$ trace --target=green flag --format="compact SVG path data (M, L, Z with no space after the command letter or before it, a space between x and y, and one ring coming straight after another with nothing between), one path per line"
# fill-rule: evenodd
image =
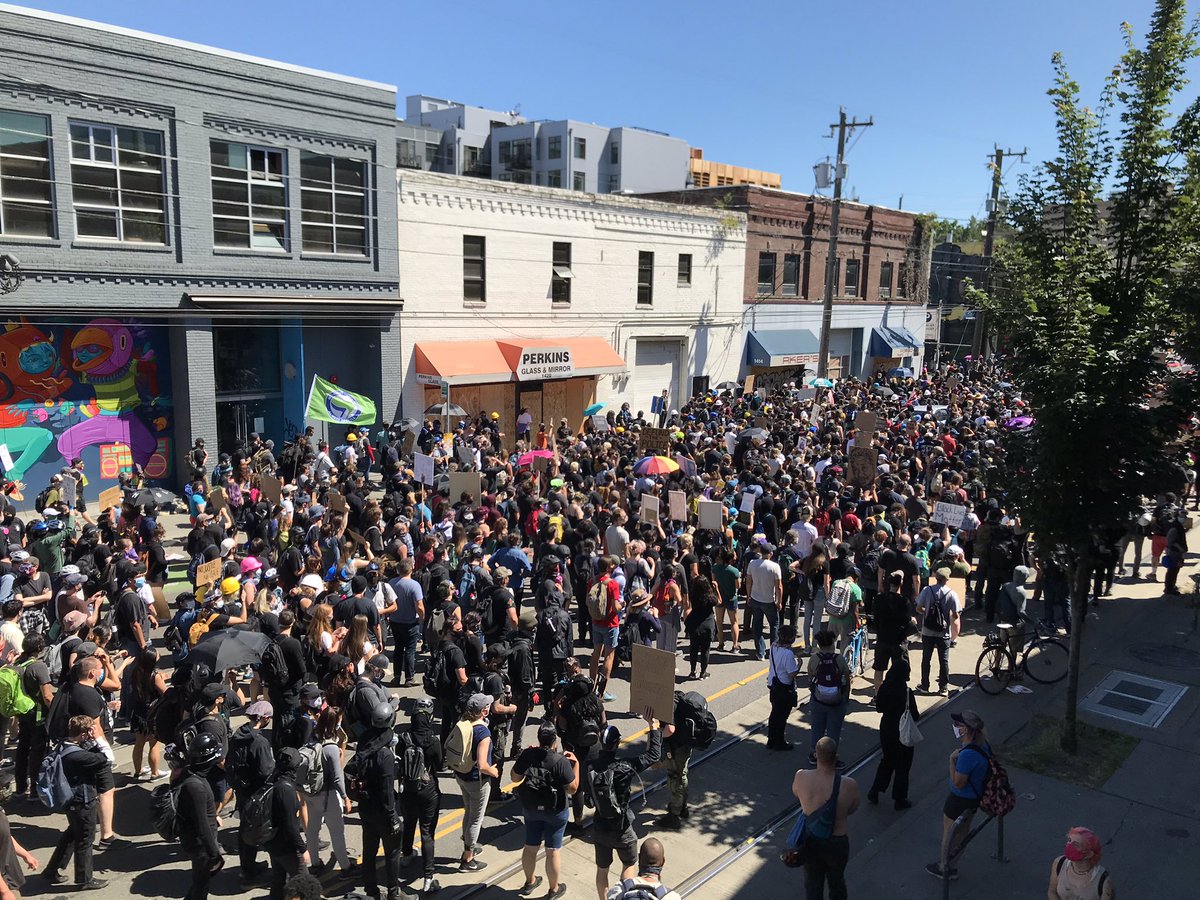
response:
M315 374L308 398L306 419L349 425L370 425L376 421L376 408L374 402L366 396L349 391L329 382Z

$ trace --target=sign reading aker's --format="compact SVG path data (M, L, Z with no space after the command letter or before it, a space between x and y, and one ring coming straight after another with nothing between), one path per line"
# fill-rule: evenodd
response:
M516 370L517 381L556 379L571 377L574 372L574 367L570 348L533 348L522 351Z

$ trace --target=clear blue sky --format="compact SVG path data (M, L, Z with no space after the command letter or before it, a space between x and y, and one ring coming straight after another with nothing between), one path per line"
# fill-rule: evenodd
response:
M276 0L184 2L177 0L46 0L28 5L298 64L395 84L401 95L423 93L502 110L518 105L529 118L563 118L657 129L682 137L714 160L781 172L787 190L812 190L812 165L836 148L826 136L840 105L862 120L873 114L876 126L860 132L850 154L848 188L863 201L907 208L963 219L982 212L990 177L985 164L994 144L1029 149L1035 161L1053 153L1053 119L1045 91L1051 82L1050 55L1061 49L1089 101L1098 96L1103 78L1123 50L1119 25L1125 19L1142 35L1153 7L1152 0L908 0L750 0L744 3L655 0L453 2Z

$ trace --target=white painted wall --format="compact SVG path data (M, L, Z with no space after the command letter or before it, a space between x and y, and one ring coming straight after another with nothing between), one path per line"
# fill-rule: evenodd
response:
M597 195L401 169L398 175L399 263L403 312L401 319L401 366L405 415L419 415L423 389L413 376L413 346L424 341L603 336L633 369L637 339L674 340L684 345L677 384L670 386L673 402L690 390L690 377L709 374L713 383L736 377L745 353L741 330L746 218L743 214L614 195ZM462 235L484 235L487 255L486 304L482 309L465 305L463 297ZM553 242L570 241L574 276L570 309L554 309L551 299ZM648 407L649 397L625 397L633 377L603 376L598 381L597 399ZM637 303L638 253L644 250L655 253L653 304L647 308ZM677 285L678 256L692 254L692 284Z

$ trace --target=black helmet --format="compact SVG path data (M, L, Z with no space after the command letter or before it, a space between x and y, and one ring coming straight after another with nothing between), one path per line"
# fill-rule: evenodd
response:
M600 743L601 749L609 751L615 750L620 746L621 736L619 729L614 725L607 725L600 734Z
M187 755L188 765L193 768L202 768L212 765L220 759L222 752L220 739L214 734L207 732L203 732L196 735L188 748Z
M411 715L414 718L419 717L432 718L434 715L434 704L432 699L427 697L417 699L415 703Z
M373 728L380 729L391 728L395 720L395 711L389 703L385 702L379 702L372 707L370 717L370 723Z

